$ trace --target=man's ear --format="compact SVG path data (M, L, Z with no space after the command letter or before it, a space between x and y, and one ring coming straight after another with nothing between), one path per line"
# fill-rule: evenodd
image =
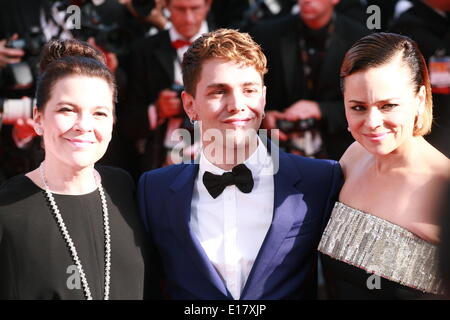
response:
M198 116L194 107L195 105L195 98L189 93L185 91L183 91L181 95L181 98L183 103L183 107L186 113L192 121L198 120Z
M264 104L264 108L266 104L266 96L267 88L264 84L262 92L263 94Z

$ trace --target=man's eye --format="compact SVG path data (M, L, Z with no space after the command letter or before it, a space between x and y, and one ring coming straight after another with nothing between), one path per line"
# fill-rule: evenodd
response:
M257 89L251 88L247 88L249 89L245 89L244 92L244 93L249 94L257 93L258 91Z
M75 111L71 108L67 107L63 107L58 110L60 112L73 112Z

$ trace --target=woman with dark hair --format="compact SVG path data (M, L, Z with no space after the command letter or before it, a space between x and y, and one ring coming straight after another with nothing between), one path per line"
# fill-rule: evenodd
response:
M432 103L429 77L425 61L417 46L411 39L397 34L376 33L365 37L355 43L346 54L341 69L341 81L349 129L356 141L347 150L340 161L345 177L345 182L319 245L325 276L327 280L331 298L346 299L414 299L428 297L437 298L444 293L443 283L438 271L439 218L437 207L441 202L449 176L450 160L428 143L422 136L430 131L432 119Z
M34 110L35 132L42 137L45 159L37 169L26 174L11 178L0 189L0 299L143 299L146 292L148 250L144 247L145 239L134 201L134 185L129 175L122 170L109 167L93 166L106 152L113 128L116 89L114 77L105 65L104 57L95 49L87 44L73 40L49 42L43 50L40 64L41 75L37 84L36 103Z

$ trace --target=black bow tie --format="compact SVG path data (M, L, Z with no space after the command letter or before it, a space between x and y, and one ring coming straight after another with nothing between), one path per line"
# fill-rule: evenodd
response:
M251 171L243 164L241 164L234 167L231 172L226 172L221 175L215 175L210 172L206 171L203 176L203 182L208 191L213 198L217 198L223 191L227 186L231 185L235 185L241 192L246 193L250 193L254 185L254 183Z

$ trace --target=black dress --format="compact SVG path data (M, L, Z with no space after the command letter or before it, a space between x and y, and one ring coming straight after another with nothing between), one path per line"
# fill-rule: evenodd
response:
M438 271L438 253L437 246L422 239L402 227L385 220L337 202L335 206L318 248L320 255L327 287L327 292L330 299L377 300L443 299L444 291L443 281Z
M83 288L68 248L42 190L23 174L10 179L0 187L0 299L85 299ZM111 241L110 299L142 299L154 294L150 273L149 254L144 235L144 231L138 216L134 196L134 185L129 175L122 170L110 167L98 167L105 193L109 214ZM89 285L93 299L103 299L104 289L104 254L105 250L102 208L99 190L83 195L64 195L52 194L75 246Z

